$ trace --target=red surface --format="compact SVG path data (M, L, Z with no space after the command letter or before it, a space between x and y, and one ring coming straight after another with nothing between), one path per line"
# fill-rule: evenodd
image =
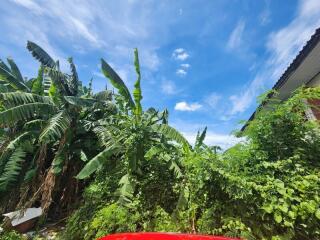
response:
M231 238L212 236L205 235L185 234L165 233L123 233L119 234L114 234L103 237L98 240L236 240L235 238Z

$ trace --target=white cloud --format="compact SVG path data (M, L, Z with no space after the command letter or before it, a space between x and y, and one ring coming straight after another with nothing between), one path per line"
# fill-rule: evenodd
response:
M176 60L184 61L185 60L188 58L189 58L189 54L187 53L185 49L181 48L178 48L174 50L172 54L172 57Z
M14 2L17 4L18 4L38 14L42 14L43 10L37 3L32 0L11 0Z
M163 82L162 80L161 88L162 92L166 94L171 95L176 94L178 91L175 84L173 83L175 82L165 80Z
M79 53L86 53L94 51L99 55L121 67L131 65L133 61L133 48L138 46L141 66L144 73L153 72L157 71L161 62L157 53L158 48L168 40L166 31L159 36L159 32L167 28L170 18L164 18L160 26L158 23L158 15L163 15L163 6L156 8L151 4L144 4L139 1L121 2L116 3L97 0L93 4L89 2L72 0L66 1L61 1L49 0L45 1L25 0L12 0L2 3L0 7L1 11L0 20L3 24L2 30L8 34L6 36L11 48L17 47L25 49L26 40L32 40L41 46L52 55L53 59L59 59L62 65L66 65L63 60L67 58L73 50ZM134 68L129 68L127 75L134 75ZM33 62L28 64L34 66ZM26 68L32 68L26 65ZM124 13L119 15L119 12ZM130 82L131 86L134 84Z
M76 18L72 16L69 17L70 20L73 24L76 30L78 31L79 35L80 35L86 39L93 44L100 45L99 40L95 33L92 33L86 25L86 24L79 19Z
M231 33L228 40L227 45L227 49L232 50L237 48L241 46L242 42L243 33L245 28L245 23L243 20L239 20L236 26Z
M205 102L212 108L216 108L221 98L221 95L220 95L216 93L212 93L205 98Z
M256 78L245 88L246 90L238 94L230 96L229 99L232 103L232 107L229 113L227 114L234 115L238 113L241 113L248 109L252 103L255 98L257 97L257 93L259 92L261 93L264 88L264 84L263 84L265 80L264 76L256 76Z
M201 104L197 103L192 103L188 104L187 102L183 101L181 102L176 103L176 104L174 109L178 111L195 111L201 108L202 106Z
M186 63L182 63L184 64L180 64L180 67L186 69L190 68L190 64Z
M176 74L181 77L186 75L187 74L186 70L182 69L177 69Z
M182 63L184 64L180 64L180 69L179 67L176 71L176 74L181 77L185 76L186 74L187 76L187 71L189 67L190 69L190 64L186 63Z
M233 115L238 113L242 113L250 107L258 95L274 84L281 75L306 43L314 32L316 28L320 25L320 1L316 0L300 0L298 10L296 16L288 25L270 34L266 45L269 52L269 56L264 66L250 83L243 87L243 91L230 97L230 100L232 107L229 114Z
M287 26L283 28L278 31L271 33L268 39L267 46L271 55L269 60L269 64L274 67L273 76L275 77L279 77L288 65L294 58L302 47L307 41L314 32L316 28L320 26L320 1L316 0L307 0L303 1L300 1L298 13L295 19Z

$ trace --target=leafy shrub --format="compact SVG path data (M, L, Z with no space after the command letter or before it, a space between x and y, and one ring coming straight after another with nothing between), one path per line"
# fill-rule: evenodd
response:
M130 211L130 209L123 207L121 207L116 204L112 204L99 210L95 215L89 225L87 234L85 235L85 239L92 239L92 235L96 238L103 236L107 234L118 232L134 232L138 230L139 215Z

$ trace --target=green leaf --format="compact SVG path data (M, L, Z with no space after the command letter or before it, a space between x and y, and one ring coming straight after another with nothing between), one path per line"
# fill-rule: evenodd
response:
M31 93L19 92L9 92L7 93L0 93L0 99L2 99L4 101L5 105L11 106L11 107L29 103L34 103L38 102L41 103L45 103L52 104L51 100L47 97L45 97Z
M1 59L0 61L0 80L7 82L10 86L16 90L26 91L29 92L30 90L25 84L23 80L21 81L18 77L14 75L13 70L11 70Z
M53 173L57 175L58 174L62 171L64 161L63 152L62 150L62 152L58 152L57 154L52 162L52 169Z
M64 99L69 103L75 106L80 107L92 107L94 103L98 102L97 101L96 99L90 98L83 98L72 96L64 96Z
M37 103L29 103L11 108L4 111L0 112L0 125L5 126L9 126L14 124L18 121L21 120L25 120L34 118L38 116L47 116L51 114L56 111L55 105L44 103L35 102Z
M37 169L38 168L33 168L29 170L28 170L25 175L24 180L24 181L28 181L32 180L35 175L36 175Z
M315 213L316 219L317 217L320 221L320 208L318 208Z
M177 163L176 161L172 160L170 161L170 165L169 169L172 170L173 170L173 171L177 177L177 178L181 178L183 175L183 173L181 169Z
M105 91L101 91L97 93L93 96L94 98L100 101L112 101L113 95L113 93L109 90L103 90Z
M27 44L27 49L32 53L33 57L34 57L43 65L52 68L54 68L56 65L55 61L51 58L49 54L44 51L41 47L34 43L30 41L28 41Z
M272 214L273 209L273 205L269 204L268 205L264 205L262 208L263 210L270 214L271 212Z
M73 60L72 58L68 58L68 62L70 63L71 75L71 80L69 82L69 86L71 93L72 91L73 96L77 96L78 92L79 82L79 80L75 65L74 66Z
M47 68L47 73L51 79L52 83L51 84L51 88L54 84L58 91L58 94L67 95L67 96L71 96L73 95L71 91L70 90L69 85L67 79L67 75L63 73L58 70L50 68Z
M7 60L10 66L11 70L11 72L16 78L18 80L22 83L24 83L24 80L19 69L12 58L7 58Z
M33 81L32 86L32 93L39 94L37 95L42 95L44 92L44 85L43 87L44 81L44 66L42 65L40 65L38 72L38 74L37 78Z
M24 132L21 134L13 140L7 145L6 149L10 149L12 150L16 149L19 145L31 136L33 134L30 132Z
M80 172L76 177L78 179L84 179L88 177L94 172L98 170L103 164L109 158L114 154L118 152L119 150L118 146L112 146L109 148L107 148L101 152L89 161Z
M281 223L282 221L282 216L280 212L276 211L274 214L274 219L277 223Z
M53 142L61 138L62 136L70 126L71 121L70 117L66 111L61 111L52 117L46 127L44 128L39 137L39 141L41 142L45 142L47 143L52 141Z
M163 134L164 135L169 139L176 141L178 143L182 144L182 145L187 147L190 148L190 145L188 141L184 138L182 134L177 131L177 130L170 126L165 124L155 124L157 125L153 125L152 128L159 133Z
M205 127L205 128L201 134L199 134L199 131L196 139L195 148L197 148L201 147L201 145L202 145L205 138L206 137L207 127Z
M140 67L139 63L138 52L137 48L135 48L134 51L134 55L135 57L134 62L135 68L137 75L137 79L134 85L133 98L134 96L135 106L135 115L138 117L140 117L142 113L142 107L141 105L142 95L140 83L141 78Z
M81 150L80 153L80 158L83 162L87 162L88 160L87 156L83 150Z
M119 196L119 203L122 205L126 205L131 203L132 201L135 185L132 180L132 176L129 174L123 175L119 182L120 187L117 192Z
M144 157L147 159L150 159L156 155L162 152L164 150L156 146L153 146L146 152Z
M9 187L17 181L21 172L23 161L24 163L26 153L23 151L21 147L17 148L16 148L14 152L13 152L5 166L4 170L0 177L0 192L6 191Z
M124 97L131 109L135 109L135 105L133 101L129 91L127 87L122 80L118 75L104 60L105 59L101 59L101 66L103 74L109 79L111 83L118 91L120 95Z

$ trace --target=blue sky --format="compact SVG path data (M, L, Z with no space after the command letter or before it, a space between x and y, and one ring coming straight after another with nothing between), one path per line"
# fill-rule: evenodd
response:
M11 1L3 0L0 6L1 37L0 42L0 58L10 56L14 58L24 75L30 77L36 75L38 64L25 49L27 40L34 41L44 48L53 58L59 59L64 70L69 70L65 58L73 56L81 79L86 85L93 76L95 92L102 89L108 84L98 68L101 56L108 61L131 88L136 78L133 67L133 48L138 46L142 68L143 103L145 108L152 106L158 109L168 108L170 115L170 123L184 133L191 142L198 130L208 125L207 143L228 146L238 141L230 135L231 131L240 127L239 121L247 119L257 106L256 97L271 87L320 24L320 0L297 0L228 0L183 0L179 1L161 0L94 1L52 0L37 1L33 0L17 0Z

